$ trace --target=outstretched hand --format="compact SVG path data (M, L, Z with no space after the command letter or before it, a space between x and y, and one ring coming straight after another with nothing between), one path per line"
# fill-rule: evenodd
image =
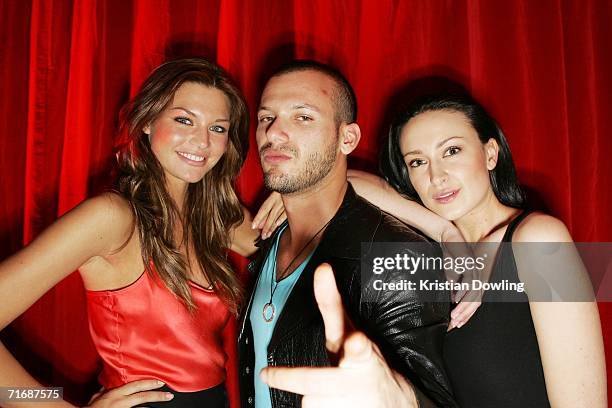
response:
M280 193L276 192L272 192L268 198L262 204L252 222L252 229L261 229L261 238L264 239L270 237L277 227L281 225L287 218Z
M415 394L408 381L389 367L375 344L362 333L348 329L341 298L336 286L333 270L329 264L322 264L316 269L314 277L314 292L325 327L326 347L331 354L337 357L338 363L335 367L318 368L304 367L297 368L279 367L267 367L260 374L263 381L271 387L303 395L302 407L382 407L397 408L418 406Z

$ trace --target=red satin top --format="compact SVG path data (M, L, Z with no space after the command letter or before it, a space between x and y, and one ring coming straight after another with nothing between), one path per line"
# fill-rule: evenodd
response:
M103 369L99 377L100 382L107 390L138 379L159 379L176 391L190 392L208 389L225 381L225 363L227 357L223 347L222 333L230 317L230 313L219 297L212 291L190 282L193 299L198 308L193 316L158 277L152 278L145 271L137 280L128 286L117 290L87 291L87 298L90 332L97 350L103 361Z

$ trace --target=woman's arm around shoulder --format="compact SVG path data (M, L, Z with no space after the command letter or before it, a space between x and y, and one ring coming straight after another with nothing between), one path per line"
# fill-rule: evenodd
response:
M530 300L530 307L538 341L549 399L553 407L607 407L607 387L604 349L597 303L593 301L549 301L547 302ZM572 243L572 237L563 222L551 216L540 213L535 213L528 216L519 226L514 234L513 243L537 242L542 243ZM562 244L555 255L556 259L546 260L572 265L571 269L563 266L563 274L575 272L576 277L568 277L581 285L582 277L586 273L577 253L570 244ZM529 263L541 263L531 255L523 264L517 259L520 275L522 269L531 269ZM550 282L552 288L556 285Z
M443 241L447 242L464 241L457 228L449 221L437 215L420 204L401 195L395 190L383 179L373 174L361 171L349 169L347 173L348 180L355 190L357 194L364 198L384 211L394 216L404 222L418 229L433 239L439 242Z

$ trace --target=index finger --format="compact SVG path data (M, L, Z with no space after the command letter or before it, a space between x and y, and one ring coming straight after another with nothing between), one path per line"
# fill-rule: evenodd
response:
M118 393L121 395L130 395L138 392L151 390L159 388L164 385L164 382L157 380L137 380L125 384L110 391Z
M255 216L252 221L252 229L259 228L260 224L267 218L270 211L270 205L266 200L261 206L258 210L256 215Z
M276 192L272 192L264 201L257 212L257 213L253 219L252 228L258 228L268 218L270 213L275 209L275 207L280 205L282 208L282 202L280 196L280 194Z
M122 402L124 402L130 407L141 405L145 403L152 402L165 402L173 399L174 395L170 392L158 391L144 391L126 396Z

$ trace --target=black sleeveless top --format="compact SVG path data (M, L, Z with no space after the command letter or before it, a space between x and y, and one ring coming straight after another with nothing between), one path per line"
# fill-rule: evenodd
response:
M503 296L503 294L489 291L484 294L482 305L462 328L451 330L445 337L444 350L444 358L447 371L456 399L461 407L468 408L539 407L549 407L544 375L534 326L526 294L513 291L512 302L491 302L493 296ZM520 282L511 246L505 243L500 247L489 282ZM512 236L516 228L529 212L525 211L509 223L502 242L507 243L512 242ZM522 297L518 303L516 296Z

